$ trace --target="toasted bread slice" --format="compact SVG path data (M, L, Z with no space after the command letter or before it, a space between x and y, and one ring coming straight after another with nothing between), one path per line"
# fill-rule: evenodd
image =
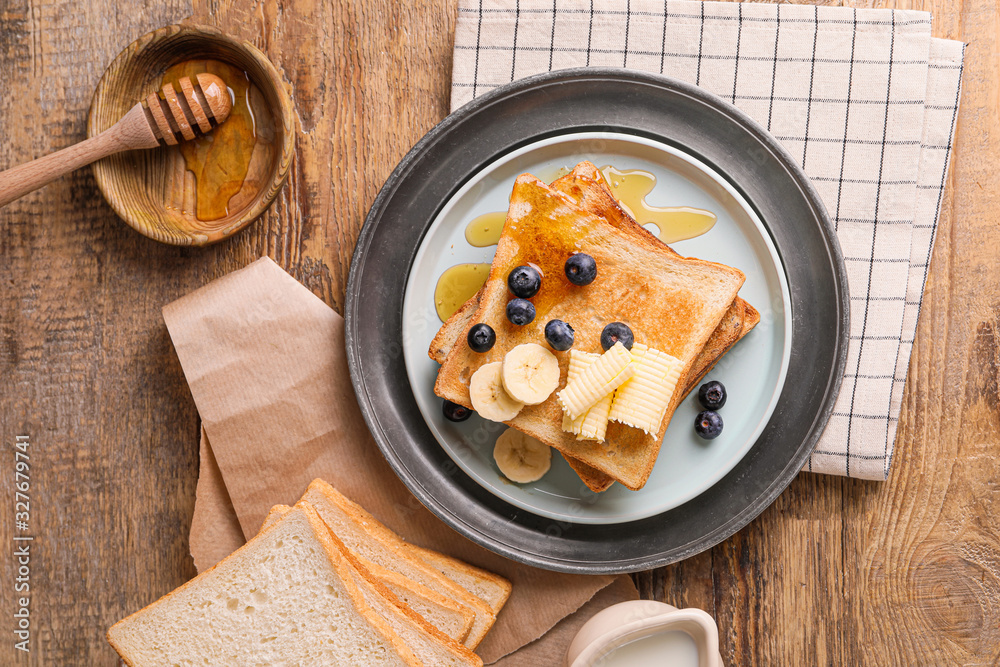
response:
M676 252L636 222L620 205L609 188L600 171L594 164L586 161L577 165L573 171L554 182L552 187L570 196L583 208L603 217L614 226L652 243L661 243L664 250L680 257ZM718 360L729 349L744 335L744 320L747 308L754 309L738 295L696 358L688 377L681 400L686 396L697 382Z
M586 161L580 163L569 173L553 182L550 187L567 195L582 208L604 218L614 226L635 236L645 242L662 243L633 219L619 204L608 187L601 173L594 164ZM695 361L690 377L701 376L718 361L719 357L742 337L744 314L748 305L743 299L737 297ZM458 309L444 324L434 338L429 349L429 356L441 365L451 349L472 324L472 320L479 303L481 290ZM679 257L673 249L663 243L665 250ZM690 381L684 394L690 393Z
M450 638L461 643L467 638L475 619L475 615L470 609L443 595L398 573L383 567L368 559L355 555L354 557L384 586L401 601L434 627ZM266 529L292 508L285 505L275 505L270 510L260 530Z
M694 362L680 400L683 401L726 352L759 322L759 313L746 301L736 298ZM433 339L429 352L432 359L442 364L451 349L474 323L473 318L479 303L480 293L477 293L447 320ZM606 490L615 482L612 478L562 452L563 456L589 489L598 493Z
M719 358L750 330L752 326L744 328L744 318L748 308L756 314L756 310L741 298L736 298L731 306L697 358L689 375L690 379L685 385L685 396L689 393L692 384L717 362ZM434 360L442 364L453 346L461 340L461 336L472 326L475 313L478 307L481 291L477 293L467 301L444 323L432 341L428 354Z
M470 298L456 311L445 322L434 337L428 351L428 356L439 364L443 364L449 353L459 342L466 343L462 337L471 327L474 322L473 318L479 306L482 293L482 288Z
M590 162L581 162L572 171L553 183L552 187L568 194L584 208L602 217L616 227L651 241L660 241L656 237L638 223L621 206L607 185L599 169ZM683 400L725 353L753 328L760 320L760 314L748 303L737 296L695 360L684 386ZM678 256L671 246L663 244L664 249ZM748 313L752 313L753 322L747 325Z
M568 195L589 211L603 217L618 228L648 240L656 238L639 225L617 202L596 166L586 161L579 164L568 174L555 181L551 187ZM727 351L759 321L759 313L738 296L693 363L681 400L688 394ZM472 319L479 304L480 293L477 293L444 323L432 342L428 353L437 363L442 363L451 349L472 324ZM611 478L570 456L562 454L589 488L596 492L604 491L614 482ZM756 320L744 327L744 318L749 311Z
M740 270L707 261L679 257L657 240L624 231L574 204L573 199L525 173L515 181L508 216L474 320L488 323L497 333L497 343L489 352L478 354L461 345L453 346L440 370L435 387L435 394L471 408L467 382L482 364L500 360L515 345L544 339L542 331L547 320L559 317L576 328L576 349L599 351L599 336L606 322L623 321L630 325L637 341L681 359L685 378L698 354L731 305L745 278ZM561 430L562 411L554 395L538 406L526 406L509 424L635 490L643 487L656 459L663 433L682 393L676 391L654 436L611 422L605 442L581 441ZM517 328L503 316L508 295L505 278L513 267L530 261L540 267L544 278L542 291L532 299L538 313L533 323ZM587 252L597 260L598 280L582 289L572 285L564 277L563 266L567 257L575 251ZM559 354L561 374L566 372L568 354Z
M569 196L587 210L601 216L618 228L651 242L659 240L639 225L620 207L596 166L587 161L579 164L568 174L556 180L551 187ZM741 298L737 297L696 359L690 372L681 400L695 387L700 380L737 341L754 326L744 327L744 318L748 308L760 320L755 310ZM434 338L429 349L429 356L441 365L452 348L468 330L479 305L481 291L470 299L444 323ZM564 453L564 457L590 489L595 492L605 491L614 482L610 477ZM669 246L663 245L666 250L674 252Z
M369 606L355 579L351 564L335 545L326 526L310 506L297 507L216 565L157 601L110 627L107 639L129 667L187 664L344 664L344 656L356 656L356 665L417 666L423 664L387 621Z
M599 170L592 162L581 162L570 173L553 182L552 187L569 195L584 208L603 217L618 228L649 240L659 240L635 221L618 203ZM695 388L704 376L734 344L750 331L759 319L757 311L741 298L737 297L695 360L681 396L681 401ZM610 487L613 481L610 477L575 459L563 456L592 492L601 492ZM749 311L757 318L752 324L746 327L745 319ZM675 254L672 248L664 244L664 248Z
M474 612L475 620L464 644L471 649L476 647L495 622L496 614L488 603L422 560L407 552L403 540L362 508L345 497L323 480L315 479L301 499L311 503L331 530L355 553L382 566L428 587L455 601Z

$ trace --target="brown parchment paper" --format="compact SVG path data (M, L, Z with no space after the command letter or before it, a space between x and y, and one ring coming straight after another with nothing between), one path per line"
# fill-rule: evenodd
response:
M162 312L200 415L223 484L203 456L198 500L213 503L197 509L198 521L193 523L192 548L220 550L223 538L233 545L233 531L213 525L218 534L207 533L211 515L227 522L223 492L227 492L244 537L255 535L271 505L295 503L313 478L324 478L410 542L446 553L510 579L514 591L492 630L477 651L488 664L539 638L611 583L614 577L560 574L521 565L476 546L437 519L413 497L388 466L370 435L358 408L348 374L341 317L268 258L263 258L166 306ZM214 557L205 550L195 558L206 563ZM632 585L627 576L618 578L621 589Z
M190 533L190 550L195 566L199 573L208 569L244 544L246 540L243 533L217 463L203 428L200 439L200 469L196 492L196 499Z

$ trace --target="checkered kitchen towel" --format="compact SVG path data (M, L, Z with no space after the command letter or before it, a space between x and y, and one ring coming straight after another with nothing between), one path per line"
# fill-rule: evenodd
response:
M819 191L836 226L849 277L852 310L848 365L834 413L806 468L811 471L882 480L889 472L910 354L946 176L959 99L964 43L931 38L929 13L913 11L676 0L461 0L455 38L452 103L454 109L495 87L540 72L579 66L617 66L661 73L697 84L734 104L763 125L796 157Z

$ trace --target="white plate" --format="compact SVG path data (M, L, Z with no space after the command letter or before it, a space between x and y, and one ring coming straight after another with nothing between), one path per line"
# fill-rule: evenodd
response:
M790 302L784 269L764 224L736 189L715 171L692 156L660 142L631 135L595 132L562 135L533 143L507 155L481 170L447 201L424 236L410 269L403 302L403 350L407 373L419 409L438 442L461 469L491 493L534 514L572 523L612 524L647 518L683 504L716 483L749 451L771 416L784 382L791 348ZM722 358L704 380L719 380L727 387L728 401L720 411L726 427L716 440L704 441L693 432L694 417L700 411L695 390L679 405L665 434L656 465L643 489L632 492L618 483L599 495L589 490L556 452L550 472L534 484L512 484L501 475L491 455L495 439L507 427L474 416L460 424L443 418L440 399L432 392L439 365L426 355L431 341L440 326L433 298L438 278L449 267L463 263L490 263L496 247L475 248L464 239L468 222L482 214L506 209L514 178L527 171L547 181L583 160L620 169L643 169L656 175L656 186L646 201L654 206L689 206L713 211L719 220L707 234L671 246L678 252L742 269L747 279L739 294L761 313L761 323Z

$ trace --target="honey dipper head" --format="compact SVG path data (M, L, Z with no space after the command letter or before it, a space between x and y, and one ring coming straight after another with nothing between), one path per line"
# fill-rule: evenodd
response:
M159 92L150 93L145 102L150 126L158 139L168 145L175 145L180 140L192 140L199 134L207 133L226 120L232 108L232 99L228 88L222 79L210 73L202 73L194 76L181 78L175 85L168 83L161 88L162 98Z
M197 79L209 107L217 123L221 123L225 121L231 111L233 101L229 90L223 80L217 76L206 73L197 74Z

